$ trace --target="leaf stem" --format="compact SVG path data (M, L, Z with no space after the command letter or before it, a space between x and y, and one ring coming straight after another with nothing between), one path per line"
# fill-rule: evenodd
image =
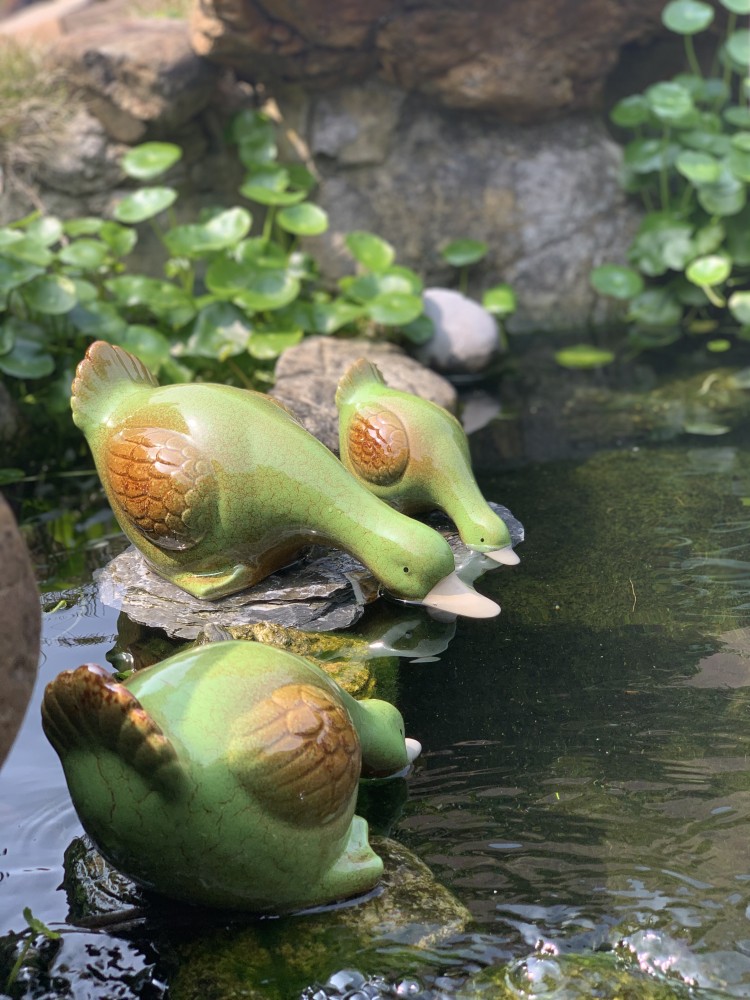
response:
M703 79L703 75L695 50L693 39L691 35L687 34L683 36L687 61L692 73L700 79Z
M661 206L662 210L666 212L670 211L669 174L667 162L667 156L669 141L669 129L665 128L663 133L662 142L662 153L659 174L659 186Z
M703 285L702 288L704 292L712 304L720 308L724 308L726 305L725 299L711 286L707 285Z

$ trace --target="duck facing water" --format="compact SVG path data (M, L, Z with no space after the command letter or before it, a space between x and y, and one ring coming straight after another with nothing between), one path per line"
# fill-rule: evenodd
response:
M388 387L377 367L365 359L359 359L342 377L336 395L336 403L339 410L340 452L342 462L372 493L405 512L440 508L453 520L465 546L508 566L520 561L512 547L508 528L485 501L473 475L467 438L459 422L443 408L418 396Z
M99 340L90 346L71 386L73 418L86 437L114 514L124 532L157 572L197 598L214 599L242 590L294 560L304 547L314 543L343 548L362 562L394 597L477 618L494 616L500 608L455 577L453 553L440 533L393 510L359 483L323 444L306 431L286 409L262 393L222 385L198 383L160 386L140 361L120 348Z
M404 737L403 718L393 705L376 699L356 702L315 665L291 653L252 642L226 641L184 651L119 683L100 666L87 665L62 673L46 687L42 708L43 729L62 762L71 796L83 825L104 856L135 881L171 897L208 905L266 912L282 912L354 896L372 889L382 873L382 861L369 847L366 821L354 814L359 777L398 774L419 754L419 744Z

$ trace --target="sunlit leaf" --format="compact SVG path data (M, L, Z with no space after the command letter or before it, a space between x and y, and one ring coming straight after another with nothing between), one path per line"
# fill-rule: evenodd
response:
M718 183L700 186L697 190L698 200L702 208L711 215L724 216L735 215L743 209L746 203L746 185L733 175L728 166L724 166Z
M245 237L250 229L252 218L249 212L242 208L236 207L216 214L205 223L183 225L174 227L165 234L164 240L171 253L176 256L199 256L206 253L217 251L233 246Z
M196 316L191 334L180 353L184 355L206 357L223 361L227 358L245 352L252 332L252 327L244 313L229 302L213 302L201 309Z
M352 231L346 235L345 240L346 245L352 255L358 262L368 269L375 272L383 271L391 265L395 257L394 248L386 241L372 233L361 231Z
M172 143L151 141L141 144L129 150L121 159L121 165L125 173L129 176L139 180L151 180L163 173L182 158L182 151L180 147Z
M95 269L101 266L106 260L109 254L109 250L106 244L98 240L82 238L74 241L61 249L58 255L60 260L69 265L82 269Z
M717 159L708 153L689 149L681 152L674 163L678 171L695 185L710 183L715 183L721 175L721 165Z
M666 81L654 84L646 90L645 95L652 111L659 120L670 124L674 124L687 117L694 109L693 101L689 90L675 82Z
M37 276L44 274L44 268L23 261L11 260L0 256L0 299L4 299L12 290L18 288Z
M642 94L636 94L624 98L616 103L610 113L610 118L615 125L624 128L635 128L651 120L651 113L648 101Z
M121 200L115 208L113 214L118 221L131 224L136 224L154 217L172 205L177 197L177 191L168 187L145 187L128 195Z
M445 246L441 252L441 256L450 264L457 267L465 266L477 262L485 257L488 251L488 246L485 242L469 239L457 239Z
M750 31L747 28L733 32L726 41L726 49L731 59L740 66L746 69L750 63Z
M63 224L60 219L53 216L41 216L30 223L25 230L27 236L45 246L51 246L59 241L63 234Z
M272 333L254 333L249 342L247 350L250 355L259 360L269 360L279 357L286 349L295 345L301 341L304 333L300 330L286 332Z
M133 249L137 242L137 231L129 226L123 225L113 221L107 221L102 224L99 233L100 238L108 245L112 253L118 257L126 256Z
M9 352L0 355L0 373L19 379L36 379L48 376L55 370L55 360L45 348L41 329L32 324L13 319L13 345Z
M737 291L730 296L728 302L729 309L735 319L744 326L750 326L750 291Z
M555 352L555 359L561 367L573 369L588 369L601 367L612 362L615 356L613 352L587 344L578 344Z
M168 339L160 332L152 327L138 324L128 326L124 332L117 338L117 343L138 357L154 374L158 374L170 357L170 344Z
M688 265L685 274L689 281L701 287L720 285L730 276L732 264L726 256L715 254L697 258Z
M669 30L682 35L693 35L706 29L712 22L714 18L714 10L710 5L699 0L672 0L664 8L662 12L662 22Z
M430 340L434 334L434 324L431 318L423 313L411 322L402 326L401 331L405 338L414 344L418 345L423 344Z
M499 318L503 318L511 315L516 311L517 305L517 301L515 293L511 285L503 283L486 290L482 297L482 304L485 309L493 315Z
M720 3L728 10L736 14L745 15L750 14L750 0L719 0Z
M286 231L296 235L312 236L325 232L328 227L328 217L325 211L316 205L309 203L304 203L285 208L280 211L276 219L279 226Z
M418 317L423 311L423 303L421 298L411 294L399 292L384 292L369 301L366 305L367 315L376 323L399 326L410 323Z

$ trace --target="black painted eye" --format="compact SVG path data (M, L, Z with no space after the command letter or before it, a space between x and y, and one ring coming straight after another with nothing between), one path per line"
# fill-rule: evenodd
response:
M403 569L404 573L408 573L409 572L409 568L405 566Z
M481 539L480 537L480 543L484 543L485 540L483 536Z

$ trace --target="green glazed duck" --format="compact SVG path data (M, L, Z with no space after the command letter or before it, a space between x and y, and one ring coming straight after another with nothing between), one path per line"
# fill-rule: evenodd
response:
M500 608L457 578L451 548L439 533L396 512L364 488L322 443L306 431L286 409L264 394L228 386L198 383L159 386L144 364L122 349L99 340L90 346L72 384L73 419L86 437L110 503L121 528L156 572L197 598L214 599L242 590L291 562L311 543L341 547L360 560L395 598L478 618L495 616Z
M374 494L406 513L439 508L453 520L465 545L472 550L486 555L499 563L515 566L520 560L512 548L508 528L483 498L473 474L467 438L459 422L443 408L418 396L388 387L377 367L365 359L360 359L342 377L335 397L339 411L340 455L345 467Z
M143 886L174 898L211 906L278 913L356 896L373 888L382 873L382 860L369 848L367 822L354 814L359 777L389 776L402 770L419 754L419 743L404 738L403 717L393 705L376 699L356 702L315 665L292 653L251 642L225 641L183 651L118 683L101 667L89 664L62 673L47 686L41 708L44 732L61 759L71 796L82 824L106 859Z

